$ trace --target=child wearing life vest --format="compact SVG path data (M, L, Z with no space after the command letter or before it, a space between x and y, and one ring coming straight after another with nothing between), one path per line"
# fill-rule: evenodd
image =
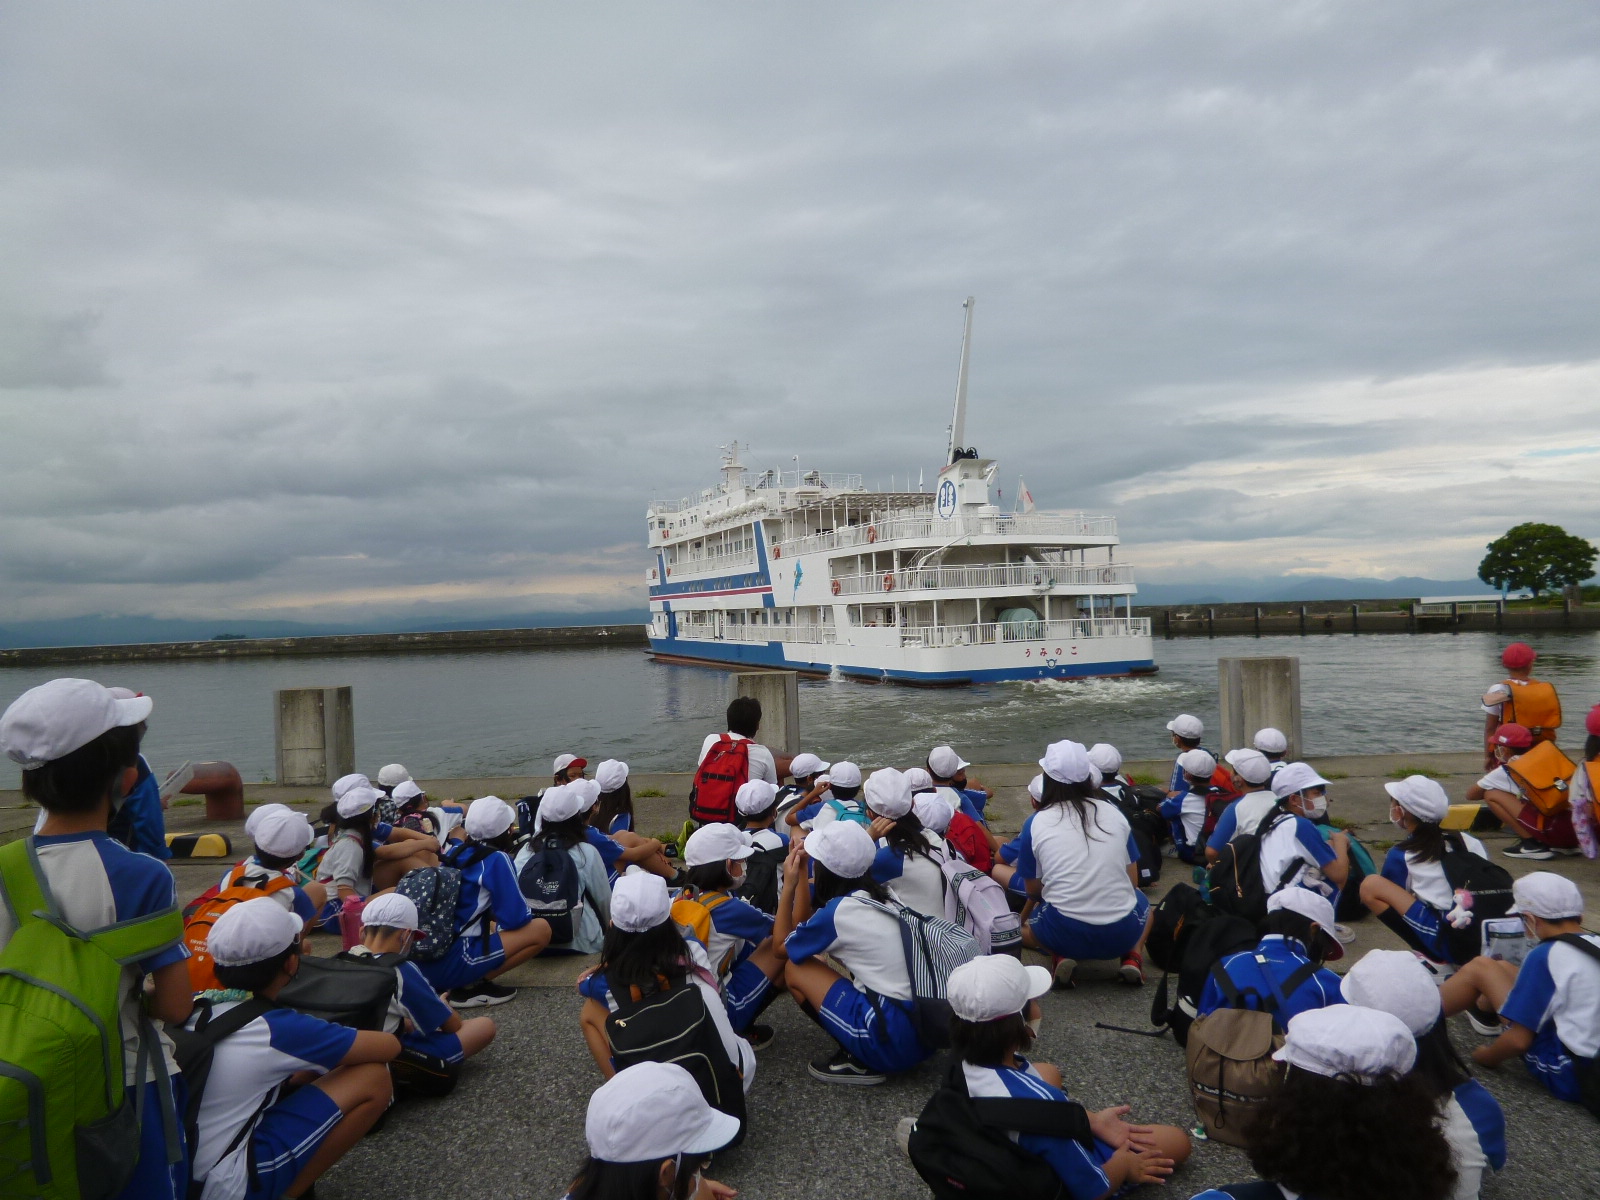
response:
M1570 807L1546 815L1526 797L1507 769L1534 745L1535 740L1530 730L1517 723L1502 723L1490 737L1491 751L1496 765L1466 792L1467 801L1482 801L1520 840L1501 853L1507 857L1544 861L1562 855L1578 853L1578 840Z
M1439 988L1446 1015L1466 1011L1479 1032L1496 1032L1496 1041L1473 1050L1472 1056L1479 1065L1492 1068L1520 1055L1530 1074L1560 1100L1583 1101L1582 1080L1600 1067L1600 935L1583 930L1584 898L1574 882L1552 872L1534 872L1514 882L1515 914L1521 915L1527 933L1538 942L1520 966L1483 956L1470 961Z
M1496 766L1494 734L1504 724L1518 724L1528 729L1534 742L1555 739L1562 720L1559 697L1553 684L1532 678L1531 671L1538 655L1527 643L1515 642L1506 647L1500 657L1509 677L1487 688L1481 707L1485 715L1485 770L1491 770Z

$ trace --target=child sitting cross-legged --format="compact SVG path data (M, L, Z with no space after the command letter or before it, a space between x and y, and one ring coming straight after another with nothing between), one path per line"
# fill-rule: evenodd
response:
M212 1022L231 1030L217 1040L202 1092L190 1095L195 1140L192 1146L192 1192L203 1200L264 1200L300 1196L366 1133L387 1108L393 1094L387 1064L400 1053L400 1041L391 1034L356 1030L275 1005L274 998L298 971L303 921L267 896L239 903L219 917L209 934L208 948L223 988L251 994L243 1000L200 1000L186 1026L191 1035L205 1035ZM302 1072L319 1077L285 1096L283 1087ZM193 1039L178 1033L180 1057Z

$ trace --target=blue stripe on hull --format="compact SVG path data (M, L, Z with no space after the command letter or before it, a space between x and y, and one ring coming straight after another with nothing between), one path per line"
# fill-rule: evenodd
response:
M840 664L839 669L843 675L871 681L890 680L910 683L949 684L1122 676L1155 671L1153 659L1090 663L1061 663L1054 666L996 669L962 672L921 672L894 670ZM779 668L822 674L831 673L831 663L786 659L780 643L711 643L673 639L649 639L652 653L719 666L749 665Z

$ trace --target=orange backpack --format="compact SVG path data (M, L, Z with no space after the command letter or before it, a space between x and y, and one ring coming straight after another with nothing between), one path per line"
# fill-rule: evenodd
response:
M216 989L222 986L215 975L214 964L207 947L207 940L212 926L222 914L241 902L273 894L295 885L286 877L280 874L260 887L245 886L238 883L247 864L241 863L236 866L223 881L226 885L217 889L214 894L203 896L185 912L184 942L191 954L187 961L193 992Z
M1536 741L1553 740L1562 720L1561 706L1555 687L1547 681L1506 679L1502 683L1509 689L1509 697L1502 703L1501 718L1503 723L1518 723L1529 729Z
M1543 815L1553 817L1568 809L1570 802L1570 783L1578 767L1552 741L1536 743L1529 751L1507 763L1505 769L1528 801Z

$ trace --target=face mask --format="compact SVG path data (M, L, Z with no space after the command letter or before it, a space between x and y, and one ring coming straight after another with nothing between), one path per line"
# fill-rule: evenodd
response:
M730 889L734 891L741 889L745 882L747 873L745 869L741 868L737 874L730 873L731 879Z
M1043 1017L1031 1019L1025 1019L1025 1027L1027 1028L1031 1040L1036 1040L1039 1035Z
M1404 810L1396 806L1391 806L1391 810L1389 818L1391 824L1403 830L1404 828Z
M1313 800L1304 800L1303 803L1307 817L1314 820L1319 819L1325 815L1328 807L1326 797L1320 797Z

